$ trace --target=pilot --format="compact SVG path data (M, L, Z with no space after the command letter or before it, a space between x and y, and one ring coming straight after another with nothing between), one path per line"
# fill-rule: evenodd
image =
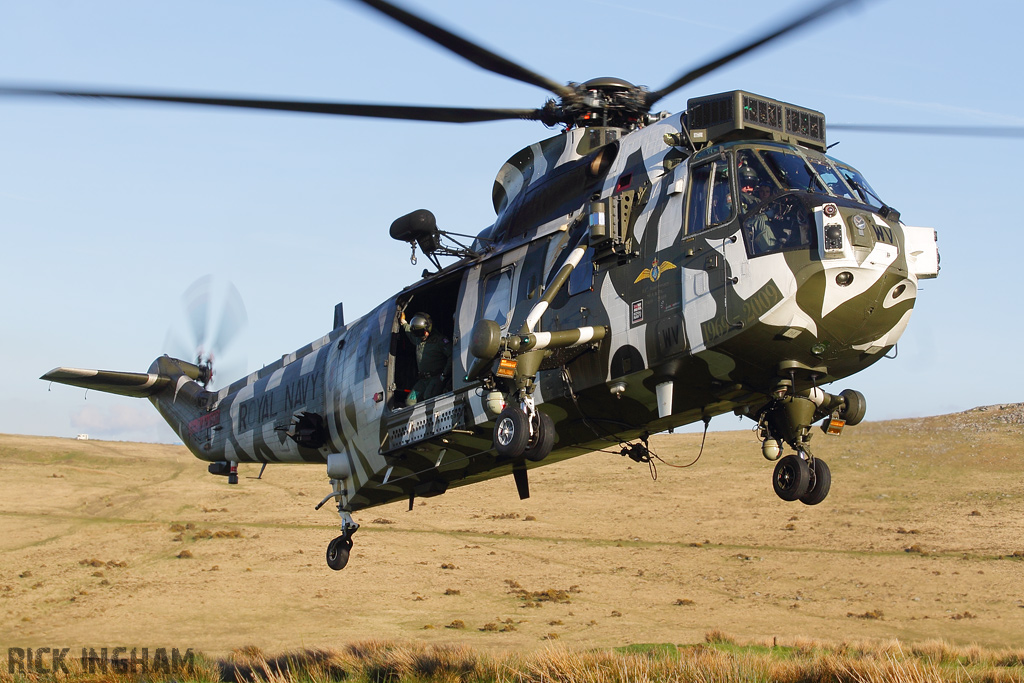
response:
M767 253L775 249L777 244L777 238L772 226L778 213L776 203L767 205L763 205L760 211L746 220L745 225L749 231L752 245L752 250L755 255ZM757 195L760 201L766 200L771 194L770 186L763 184L757 187Z
M741 196L741 213L746 214L755 206L758 201L756 190L758 186L758 180L757 173L748 165L743 165L739 171L739 181Z
M732 216L732 193L728 189L726 185L722 185L724 191L717 188L713 199L710 225L717 225L725 222Z
M806 246L810 241L810 222L806 211L794 201L790 200L781 214L786 220L777 229L777 239L782 247Z
M759 202L765 201L771 193L772 182L770 176L752 150L740 150L737 154L737 172L738 184L741 195L741 213L745 215L755 209ZM768 195L762 192L762 188L767 189Z
M412 388L406 401L406 405L413 405L419 401L431 398L444 392L447 379L450 374L452 359L452 349L450 340L440 335L432 335L432 321L428 314L420 312L415 314L410 322L406 321L404 312L402 312L400 322L409 339L415 345L418 374L418 378Z

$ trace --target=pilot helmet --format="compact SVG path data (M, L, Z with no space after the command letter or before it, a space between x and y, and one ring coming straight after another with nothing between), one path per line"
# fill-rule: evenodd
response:
M758 183L758 177L756 171L749 166L744 165L739 171L740 181L740 186L745 187L749 186L755 188Z
M410 332L415 336L420 337L424 335L424 333L430 332L432 328L432 322L430 316L425 313L419 312L414 315L410 322Z

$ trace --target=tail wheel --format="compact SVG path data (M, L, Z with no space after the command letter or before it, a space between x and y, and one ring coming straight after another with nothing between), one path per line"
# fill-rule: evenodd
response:
M789 455L779 460L774 470L773 479L773 486L776 493L783 501L794 501L807 494L811 479L810 469L807 461L797 455Z
M830 488L831 479L830 470L827 464L819 458L814 458L813 464L810 467L812 478L811 485L805 494L798 499L806 505L816 505L822 502L828 495Z
M866 412L866 399L862 393L855 390L847 389L842 391L840 395L845 401L845 407L842 412L842 416L848 426L854 426L860 423L864 419Z
M347 565L353 543L351 539L343 535L335 538L329 544L326 553L326 560L329 567L333 570L338 571L342 569Z
M543 460L551 451L553 447L555 439L555 428L552 418L548 415L538 410L536 413L538 417L538 428L534 440L526 449L524 453L524 457L529 460L536 462Z
M529 443L530 433L528 419L525 413L517 407L508 406L498 416L494 429L494 445L499 457L518 458L522 456L526 450Z

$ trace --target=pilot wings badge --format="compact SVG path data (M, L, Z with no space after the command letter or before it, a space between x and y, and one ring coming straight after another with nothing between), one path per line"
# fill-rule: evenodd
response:
M656 282L664 271L677 268L676 265L669 261L662 261L659 266L659 260L655 257L652 262L652 267L643 270L633 283L636 284L646 279L652 282Z

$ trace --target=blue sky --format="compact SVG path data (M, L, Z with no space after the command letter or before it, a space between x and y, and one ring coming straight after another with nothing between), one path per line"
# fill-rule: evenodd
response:
M494 220L489 197L494 176L506 157L553 133L531 122L453 125L143 105L9 99L0 101L0 225L6 257L0 270L0 432L158 441L175 439L147 402L47 384L36 378L57 365L145 371L180 318L182 294L193 281L209 272L237 287L247 304L249 323L223 364L247 360L250 371L328 332L339 300L351 320L418 276L407 247L386 234L392 219L417 208L430 208L444 229L474 234ZM545 91L481 71L355 3L332 0L174 2L1 0L0 80L329 100L507 107L540 107ZM1021 270L1022 225L1017 209L1024 142L832 132L833 154L857 167L907 223L938 228L942 276L925 283L897 360L886 360L842 383L868 395L870 420L936 414L1021 399L1024 367L1011 351L1023 337L1016 279ZM984 126L1024 124L1019 26L1024 12L1016 2L867 2L696 82L660 103L665 110L682 110L687 98L740 88L821 110L830 122ZM809 5L802 2L667 2L645 5L594 0L518 0L515 4L443 0L408 0L405 5L559 82L612 75L654 88ZM714 427L746 427L726 415Z

